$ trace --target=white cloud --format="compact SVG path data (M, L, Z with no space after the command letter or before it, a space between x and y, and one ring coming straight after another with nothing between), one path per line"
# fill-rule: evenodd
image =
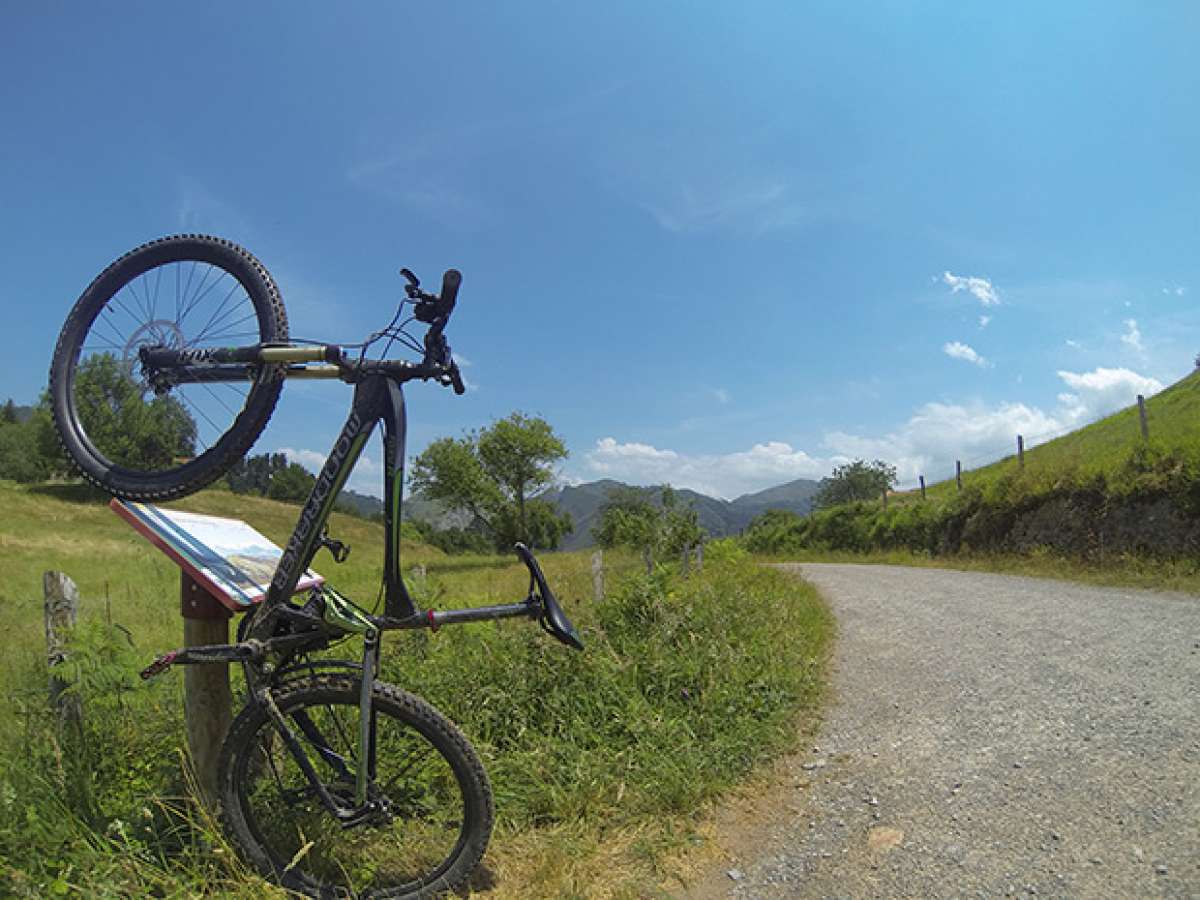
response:
M975 297L984 307L999 305L1001 301L996 290L991 282L984 278L976 276L956 276L946 270L942 276L942 281L951 288L953 294L965 290Z
M1065 342L1066 345L1074 349L1079 349L1081 346L1080 342L1072 339L1066 339Z
M969 469L983 466L1015 451L1016 435L1021 434L1029 448L1133 403L1138 393L1149 396L1163 389L1160 382L1124 368L1099 368L1082 374L1063 370L1057 373L1067 389L1058 396L1056 406L1048 411L1020 402L957 404L930 402L918 408L903 424L881 435L864 435L838 431L825 434L822 441L823 455L814 455L781 441L764 441L745 450L721 455L691 455L638 442L621 442L612 437L602 438L583 458L589 477L609 477L635 484L669 483L713 496L731 498L799 478L822 478L835 466L855 458L881 459L896 466L901 485L913 485L921 474L931 482L953 476L955 459Z
M987 359L978 354L973 348L966 344L959 342L949 342L943 345L943 352L950 357L966 361L983 368L987 368L990 364Z
M1187 289L1182 286L1177 286L1173 288L1166 287L1162 288L1162 293L1166 295L1173 295L1181 297L1187 293Z
M1120 338L1121 341L1133 349L1140 352L1144 350L1144 346L1142 342L1142 336L1136 320L1131 318L1123 321L1127 330Z
M979 318L979 327L985 329L992 319L992 316L988 315L980 315Z
M995 406L929 403L919 408L909 420L893 431L876 438L837 432L825 436L824 445L836 455L852 458L883 459L896 466L901 484L911 484L923 473L930 482L952 476L956 458L969 468L982 466L1015 451L1015 436L1021 433L1028 448L1132 404L1139 393L1147 397L1163 389L1162 383L1127 369L1098 368L1085 374L1059 370L1058 375L1071 391L1059 394L1057 407L1048 411L1022 403L1005 402Z
M783 442L770 441L753 445L749 450L720 455L688 455L638 442L618 442L615 438L605 437L597 442L594 448L585 455L585 465L594 477L609 477L635 484L669 483L676 487L692 489L711 496L731 498L800 478L819 478L827 475L836 461L816 458Z
M348 488L357 492L377 497L382 497L384 467L364 452L359 458L347 482ZM309 449L282 447L271 452L284 454L290 462L297 463L314 475L318 474L326 462L327 454Z
M1071 423L1085 423L1134 403L1137 395L1150 396L1162 390L1164 386L1159 381L1124 368L1098 368L1088 373L1075 373L1061 370L1057 373L1073 393L1061 393L1058 399L1064 410L1063 416Z
M727 405L731 399L729 392L723 388L718 388L713 391L714 398L720 405Z

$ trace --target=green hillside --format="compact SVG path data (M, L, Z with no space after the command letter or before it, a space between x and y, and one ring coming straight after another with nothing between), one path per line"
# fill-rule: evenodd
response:
M1118 478L1132 451L1145 444L1141 434L1138 410L1135 404L1078 430L1024 451L1026 476L1053 481L1065 478L1082 483L1097 475ZM1165 455L1190 458L1200 454L1200 372L1194 372L1146 400L1149 435L1148 446ZM1018 461L1015 453L988 466L963 472L964 485L985 486L1018 471ZM957 492L955 479L951 478L928 487L927 494L931 499L944 499ZM899 496L920 499L919 490Z
M1025 452L1023 468L1014 454L980 469L964 471L961 491L953 478L929 486L924 499L918 489L890 495L886 509L879 500L864 501L817 512L803 519L785 515L766 516L747 532L747 545L757 552L788 553L804 550L867 552L911 551L927 555L971 553L1054 553L1079 559L1109 561L1118 556L1169 559L1193 558L1200 549L1200 373L1193 373L1146 401L1149 439L1143 439L1136 405Z

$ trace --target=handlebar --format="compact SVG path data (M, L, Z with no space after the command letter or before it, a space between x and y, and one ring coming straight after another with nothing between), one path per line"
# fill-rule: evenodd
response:
M257 344L252 346L201 348L142 347L138 350L144 376L156 391L165 392L175 384L210 382L236 382L252 379L260 364L281 364L287 377L336 378L352 383L369 374L381 374L403 381L421 379L434 380L451 387L457 395L465 394L465 383L443 332L456 304L463 276L457 269L449 269L443 274L441 294L434 295L421 290L419 281L409 269L402 269L401 273L409 283L404 287L409 300L415 303L414 318L429 326L424 338L424 352L422 361L354 359L338 345ZM372 339L391 333L386 329L375 334Z

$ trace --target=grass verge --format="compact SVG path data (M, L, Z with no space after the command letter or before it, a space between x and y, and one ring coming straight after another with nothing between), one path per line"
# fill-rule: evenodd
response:
M544 566L588 644L586 653L572 653L523 623L507 622L388 637L384 677L426 697L461 725L485 761L496 794L498 823L479 893L491 897L652 895L678 871L680 854L704 842L702 810L764 760L790 747L799 724L811 721L820 699L831 618L810 585L755 565L744 553L712 549L703 574L684 577L665 568L648 575L619 559L605 600L592 602L590 562L586 554L548 554ZM0 707L11 727L0 734L0 880L17 896L265 896L273 892L243 866L189 795L183 752L181 677L176 673L144 686L135 674L155 653L179 644L178 581L175 569L101 505L83 502L67 488L33 490L0 482L8 518L0 524L0 624L11 642L0 663L6 693ZM60 730L47 712L40 573L50 568L66 571L79 583L84 599L70 666L86 714L81 730ZM425 606L444 606L518 600L526 590L524 570L508 558L448 557L421 546L405 546L406 565L421 562L427 574L412 584ZM339 517L331 530L356 546L347 566L317 563L334 583L370 606L381 571L379 528ZM180 505L193 510L245 518L277 542L283 541L296 509L208 490Z

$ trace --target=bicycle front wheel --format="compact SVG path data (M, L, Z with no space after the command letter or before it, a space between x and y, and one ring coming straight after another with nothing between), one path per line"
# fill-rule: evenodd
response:
M53 415L63 448L86 478L107 492L129 500L168 500L192 493L219 477L249 449L269 419L282 388L283 374L279 366L259 366L248 381L150 385L138 353L144 346L186 350L287 341L288 325L282 299L269 273L251 253L226 240L198 235L182 235L149 242L116 260L85 290L68 317L56 345L48 383Z
M288 889L312 896L433 897L464 886L482 857L490 835L494 814L490 787L478 756L459 730L425 701L393 686L376 681L373 691L374 759L365 760L369 773L367 796L376 809L359 823L346 828L324 806L310 777L262 704L252 704L233 722L219 761L224 824L229 835L250 863ZM315 676L287 684L272 695L319 783L346 808L354 807L355 777L362 762L358 757L360 680L344 676Z

